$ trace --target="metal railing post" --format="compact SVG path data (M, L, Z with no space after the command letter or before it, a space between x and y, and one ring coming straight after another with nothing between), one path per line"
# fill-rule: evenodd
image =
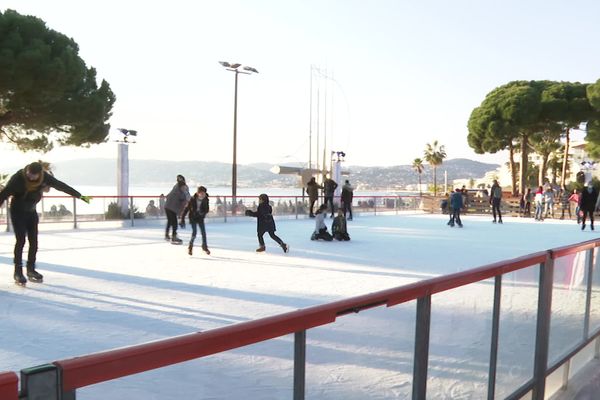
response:
M130 196L129 198L130 202L129 206L130 212L130 217L131 225L133 228L134 224L134 207L133 196Z
M377 198L375 197L373 197L374 211L374 215L377 215L377 206L376 202Z
M545 262L540 265L538 305L535 348L533 378L532 400L544 400L546 375L548 359L551 310L554 267L554 262L551 251L549 251L546 258Z
M76 395L75 390L63 392L62 387L62 382L59 368L53 364L46 364L21 370L21 390L19 398L25 400L76 400Z
M76 200L78 200L74 197L72 198L73 202L73 229L77 229L77 215Z
M305 396L305 377L306 355L306 331L302 330L294 333L294 365L293 400L304 400Z
M586 340L589 336L590 321L591 305L593 284L594 256L594 248L587 250L587 277L586 300L585 307L584 324L583 339Z
M427 388L428 360L430 333L431 309L431 294L417 299L416 321L415 332L415 342L413 366L413 375L412 400L423 400L427 398Z
M495 400L495 389L497 366L498 347L499 339L499 329L501 305L502 275L497 275L495 278L493 307L492 326L490 350L489 370L488 379L488 391L487 400Z
M297 220L299 218L298 207L298 196L295 196L294 199L295 203L294 207L295 211L295 216Z
M227 196L224 196L223 204L224 218L224 222L227 222Z

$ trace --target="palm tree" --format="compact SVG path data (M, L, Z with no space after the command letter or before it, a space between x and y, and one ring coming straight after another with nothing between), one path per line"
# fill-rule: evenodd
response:
M434 196L438 195L437 194L437 181L436 172L437 166L441 165L443 161L446 157L445 146L439 144L437 140L432 143L427 145L424 154L424 159L431 165L433 170L434 192Z
M421 174L423 173L424 169L423 160L420 158L415 158L412 165L413 170L414 170L418 173L419 191L420 196L422 196L421 187Z

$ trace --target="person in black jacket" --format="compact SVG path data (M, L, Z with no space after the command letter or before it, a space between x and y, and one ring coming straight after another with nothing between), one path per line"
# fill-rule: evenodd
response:
M289 250L288 245L281 240L275 233L276 229L275 222L272 215L272 208L269 203L268 195L263 193L259 195L259 204L257 210L258 211L246 210L244 215L258 218L257 219L257 234L259 243L259 247L256 252L265 252L265 243L263 237L264 233L268 233L270 237L280 245L286 254Z
M582 220L581 230L584 230L586 226L586 216L589 216L590 223L590 227L593 232L594 228L594 211L596 211L599 194L596 188L589 182L587 187L582 190L580 198L580 209L583 213Z
M206 254L210 254L207 244L206 233L204 221L206 215L209 211L209 198L206 187L202 186L199 186L196 193L191 198L183 210L181 217L181 225L185 227L185 216L189 213L189 222L192 228L192 233L188 248L188 254L193 255L193 244L197 234L197 225L199 226L202 238L202 249Z
M334 205L334 201L333 201L336 188L339 186L332 178L328 178L323 182L324 202L326 204L330 204L331 210L331 218L334 218L334 211L335 213Z
M43 282L43 276L35 270L35 265L38 246L38 227L39 219L36 209L37 203L41 200L43 192L53 188L89 203L90 197L82 196L79 192L68 185L58 180L48 171L44 170L42 162L33 162L17 172L11 177L6 186L0 193L0 206L11 195L10 212L16 241L14 249L14 278L15 282L22 285L28 281L22 274L22 255L26 237L29 242L29 246L27 262L27 277L34 282Z

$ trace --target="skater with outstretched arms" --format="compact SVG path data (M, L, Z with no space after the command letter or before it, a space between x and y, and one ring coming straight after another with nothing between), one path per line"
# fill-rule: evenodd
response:
M248 210L245 211L245 215L257 218L257 235L259 244L259 248L256 249L256 252L264 252L266 249L264 239L263 237L266 232L273 240L278 243L286 254L289 250L289 246L285 243L275 234L276 228L275 222L272 215L272 208L270 204L268 195L263 193L259 195L259 204L256 211Z
M35 265L38 247L38 228L39 218L37 213L36 206L43 196L43 192L53 188L89 203L91 197L83 196L75 189L55 178L49 170L45 169L42 162L33 162L15 173L10 179L4 189L0 191L0 207L11 195L10 214L16 240L14 250L14 277L15 283L24 285L27 281L22 272L22 255L26 238L29 242L29 247L26 266L27 276L31 282L43 282L43 275L36 271Z

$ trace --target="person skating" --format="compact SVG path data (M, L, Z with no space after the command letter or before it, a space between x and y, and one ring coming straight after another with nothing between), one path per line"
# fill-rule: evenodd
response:
M345 218L347 213L349 213L348 219L350 222L353 218L352 211L353 191L354 189L348 180L344 180L346 181L342 187L341 195L343 210L343 214Z
M596 209L599 195L597 190L590 181L585 189L583 189L580 196L580 209L583 213L582 219L581 230L585 230L586 224L586 216L589 216L590 228L593 232L594 228L594 212Z
M16 240L14 250L14 281L19 284L25 284L27 280L22 274L22 255L26 238L29 242L29 247L26 268L27 277L33 282L43 282L43 275L36 271L35 265L38 247L38 227L39 219L36 209L37 203L41 200L43 193L49 188L53 188L89 203L91 197L83 196L75 189L55 178L49 171L45 170L42 162L33 162L15 173L10 179L4 189L0 191L0 207L8 197L13 196L10 205L10 213Z
M182 175L177 175L177 181L171 191L167 194L165 204L165 211L167 218L167 225L165 231L165 240L170 241L175 244L181 244L182 240L177 235L178 217L185 206L191 197L185 179ZM170 229L172 233L171 237L169 233Z
M255 252L264 252L266 248L263 236L266 232L274 241L278 243L286 254L289 250L288 245L281 240L275 233L276 227L274 219L272 215L272 208L270 204L268 195L263 193L259 195L259 204L256 211L248 210L245 211L245 215L255 217L257 218L257 232L259 247Z
M324 188L316 182L315 177L312 177L308 183L307 184L306 190L309 198L310 206L310 211L309 216L310 218L314 218L315 216L313 211L315 202L318 200L319 190Z
M535 207L535 220L539 221L543 221L543 208L544 196L543 192L544 192L542 185L541 187L540 185L536 191L534 199Z
M580 224L581 220L581 214L579 205L580 195L578 190L574 188L573 192L569 198L569 202L573 202L575 205L575 211L577 222L577 224Z
M206 187L202 186L199 186L196 193L191 198L183 210L181 217L181 224L185 225L185 217L189 212L189 222L192 229L192 233L188 248L188 254L193 255L193 246L197 233L197 226L199 226L202 239L202 250L207 254L211 254L207 246L207 240L204 220L209 211L209 196Z
M455 191L450 196L450 201L449 199L450 206L452 210L452 214L449 225L453 227L455 223L460 227L463 228L462 222L460 216L460 212L463 207L463 198L461 190L457 187Z
M315 215L315 228L311 236L311 240L317 240L322 239L326 241L332 241L333 237L329 233L326 226L324 221L326 214L327 206L326 204L322 204L317 211Z
M334 216L335 209L334 208L334 195L335 191L338 186L338 185L335 181L330 178L325 179L325 180L323 184L324 188L323 190L324 194L324 200L325 204L330 204L331 210L331 218L335 217Z
M350 237L347 230L347 226L346 219L344 215L344 211L342 209L338 209L338 214L334 219L332 223L332 230L333 238L339 241L350 241Z
M502 217L500 207L502 196L502 190L497 180L494 180L491 188L490 199L489 201L492 206L493 218L493 223L496 223L498 215L498 223L502 224Z

